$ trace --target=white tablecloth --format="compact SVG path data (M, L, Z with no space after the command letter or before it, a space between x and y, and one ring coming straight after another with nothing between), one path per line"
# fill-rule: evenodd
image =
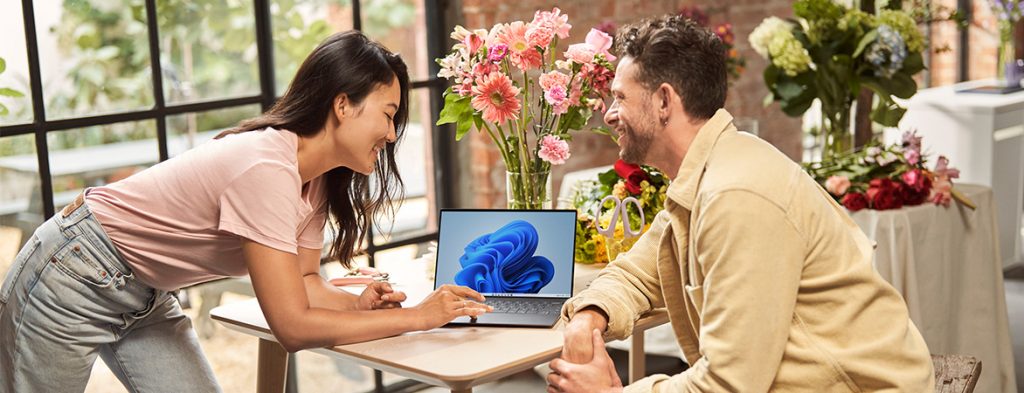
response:
M948 208L929 204L888 211L863 210L850 215L868 237L877 243L874 265L879 274L893 285L905 297L911 318L921 332L932 354L958 354L974 356L984 363L976 392L1016 392L1012 349L1008 323L992 190L987 187L971 185L957 185L958 189L976 203L978 208L974 211L954 203Z

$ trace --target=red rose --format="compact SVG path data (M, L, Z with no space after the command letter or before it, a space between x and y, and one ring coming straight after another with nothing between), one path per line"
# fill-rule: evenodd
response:
M903 205L902 196L900 192L898 184L887 178L872 179L869 183L869 188L866 193L867 198L871 207L877 210L900 209Z
M900 186L900 194L904 205L918 205L924 203L929 197L932 186L931 178L917 168L900 175L903 182Z
M620 159L615 162L614 167L615 171L621 178L626 179L625 185L627 190L630 194L637 195L642 192L640 185L642 181L649 180L647 173L638 165L628 163Z
M864 194L857 192L848 192L842 199L842 203L849 211L854 212L864 209L868 206L868 201Z

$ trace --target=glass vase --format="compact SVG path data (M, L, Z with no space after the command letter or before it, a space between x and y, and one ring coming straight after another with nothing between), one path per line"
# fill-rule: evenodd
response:
M552 183L549 170L542 172L529 172L525 173L515 172L506 172L506 185L507 205L509 209L524 210L551 209L551 195Z
M835 108L827 108L823 107L820 125L821 147L822 151L821 158L821 162L830 162L837 156L854 148L854 134L850 128L850 120L853 103L846 103Z
M1015 44L1012 33L1003 32L1001 35L1000 43L997 49L997 82L1007 87L1018 87L1020 84L1022 73L1021 65L1016 56Z

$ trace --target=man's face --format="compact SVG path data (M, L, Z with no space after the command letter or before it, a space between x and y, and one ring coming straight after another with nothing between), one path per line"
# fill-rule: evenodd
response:
M614 101L605 114L604 121L618 133L618 142L620 146L620 158L627 162L638 164L646 164L647 155L658 129L658 123L655 119L656 109L651 106L651 95L635 77L640 68L634 63L633 58L628 56L621 59L617 67L616 74L611 86L611 93Z

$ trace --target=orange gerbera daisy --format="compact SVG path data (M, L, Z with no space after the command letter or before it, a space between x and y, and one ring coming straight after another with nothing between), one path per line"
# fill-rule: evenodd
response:
M497 36L498 42L506 44L510 52L509 59L512 64L524 71L539 68L543 60L540 53L530 44L526 37L528 27L523 21L515 21L504 26Z
M473 96L471 103L473 108L482 112L482 118L487 121L499 124L508 120L517 119L517 113L522 108L517 97L519 90L505 74L498 72L493 72L479 78L472 90Z

